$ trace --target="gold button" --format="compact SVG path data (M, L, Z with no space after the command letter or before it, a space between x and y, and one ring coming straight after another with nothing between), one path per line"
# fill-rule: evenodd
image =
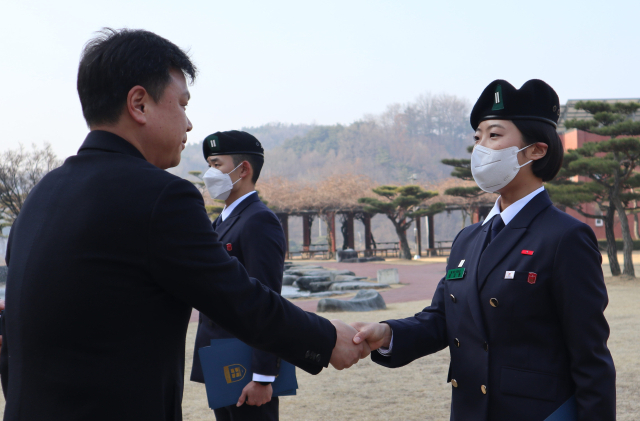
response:
M458 338L456 338L455 337L454 342L457 347L460 347L460 342Z
M452 386L457 388L458 386L458 384L456 380L454 379L452 379L451 382Z
M498 307L498 300L495 298L491 298L490 301L490 305L493 307Z
M450 294L450 296L453 302L456 303L457 301L456 297L452 294Z
M481 389L482 393L486 395L487 393L487 387L485 385L481 385Z

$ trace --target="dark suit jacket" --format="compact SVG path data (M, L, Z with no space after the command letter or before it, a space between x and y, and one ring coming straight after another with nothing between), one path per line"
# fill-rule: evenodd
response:
M451 357L449 379L452 383L452 420L542 421L575 393L578 402L579 420L615 420L615 368L606 343L610 330L603 314L608 301L601 268L601 257L593 231L589 227L554 207L545 191L534 197L480 254L491 224L474 224L461 231L454 242L446 270L457 268L463 258L466 274L463 279L440 281L430 306L414 317L388 322L393 330L392 356L385 357L376 352L371 355L377 363L390 367L400 367L416 359L449 346ZM506 271L515 271L514 279L505 279ZM487 394L481 391L484 384Z
M223 222L220 216L213 225L220 241L225 247L230 256L236 257L245 268L250 276L255 278L277 293L281 293L286 246L284 232L277 216L261 202L257 193L253 193L242 201ZM191 380L203 383L204 379L200 362L198 351L201 347L209 346L211 339L229 338L234 336L206 316L201 314L195 344ZM276 376L279 371L279 358L272 354L254 348L252 362L252 372L264 375Z
M242 341L277 355L313 374L327 366L337 336L329 321L303 311L249 276L237 260L227 254L212 228L200 193L191 183L149 164L131 144L110 132L91 131L76 156L68 158L63 166L49 173L31 192L11 231L6 260L9 267L7 285L3 355L8 352L8 362L1 369L6 399L5 421L80 420L180 420L184 370L185 335L193 306Z

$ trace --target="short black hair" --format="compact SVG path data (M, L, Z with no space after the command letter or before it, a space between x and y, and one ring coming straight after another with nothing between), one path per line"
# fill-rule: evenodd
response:
M84 48L78 69L77 88L84 117L88 125L109 124L116 123L120 117L130 89L138 85L143 86L154 100L158 103L171 79L170 69L181 70L192 82L196 79L197 69L185 52L169 41L151 32L143 30L103 28L96 37L87 42Z
M264 158L258 155L252 154L233 154L229 156L231 156L233 161L234 166L238 166L242 161L248 161L251 166L253 170L252 181L255 185L259 177L262 167L264 163Z
M532 170L534 175L540 178L545 182L550 181L554 178L562 167L564 152L564 148L560 138L555 128L550 124L540 121L515 119L511 120L521 133L526 146L534 143L541 142L548 145L547 153L544 157L532 163Z

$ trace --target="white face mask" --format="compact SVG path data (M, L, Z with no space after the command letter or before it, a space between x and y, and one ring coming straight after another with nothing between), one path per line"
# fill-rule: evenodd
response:
M471 158L471 169L474 180L483 191L494 193L506 186L515 178L520 168L532 162L531 160L520 166L517 157L518 153L532 145L519 149L515 146L497 150L492 149L478 145L476 145L473 150Z
M229 196L234 184L241 180L239 178L233 183L229 175L243 164L241 163L231 171L229 173L225 174L219 170L211 167L203 176L203 180L210 195L213 199L226 200Z

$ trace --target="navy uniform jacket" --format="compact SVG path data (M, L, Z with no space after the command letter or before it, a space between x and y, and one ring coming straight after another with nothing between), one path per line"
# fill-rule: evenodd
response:
M7 255L8 273L1 372L6 401L4 421L46 421L181 420L186 331L193 306L247 344L273 353L313 374L328 365L337 334L329 321L303 311L248 275L237 259L229 256L213 231L200 193L191 183L149 164L131 144L110 132L91 131L76 156L68 157L63 166L49 173L30 193L11 231Z
M281 293L286 246L284 232L277 216L261 202L257 193L253 193L240 202L224 221L218 216L216 233L230 255L236 257L243 265L250 276L255 278L277 293ZM200 362L198 351L201 347L209 346L211 339L230 338L234 336L206 316L201 314L195 342L191 380L203 383L204 379ZM252 372L264 375L275 376L279 373L279 359L274 355L254 348L252 362ZM229 282L236 281L230 278Z
M454 242L446 270L457 268L463 258L466 274L462 280L440 280L430 307L410 318L388 322L393 331L393 350L389 357L372 352L373 361L388 367L399 367L449 346L451 357L449 376L452 386L451 420L462 421L542 421L575 393L577 401L580 421L615 421L615 369L607 344L610 329L603 315L608 299L601 268L601 258L593 230L553 206L545 190L534 197L492 241L481 256L482 247L491 225L474 224L462 230ZM505 279L506 271L515 271L513 279Z

